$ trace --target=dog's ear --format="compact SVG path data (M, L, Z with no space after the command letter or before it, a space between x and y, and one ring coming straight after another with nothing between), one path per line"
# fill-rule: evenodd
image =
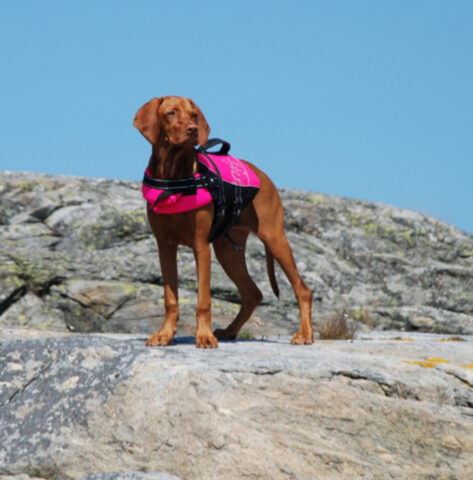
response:
M141 107L136 113L133 124L151 144L155 144L158 142L159 134L159 115L158 110L161 102L160 98L155 97Z
M197 110L198 118L198 139L199 145L203 146L207 143L209 134L210 132L210 128L202 112L199 107L195 105Z

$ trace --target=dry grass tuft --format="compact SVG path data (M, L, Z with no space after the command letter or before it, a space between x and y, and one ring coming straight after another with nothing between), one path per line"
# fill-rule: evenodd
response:
M242 331L244 332L239 333L237 337L237 339L244 340L255 340L256 338L253 334L247 331Z
M317 330L319 334L320 340L344 340L353 339L356 331L356 327L355 324L348 321L348 315L344 312L332 314L329 318L322 321L316 325Z

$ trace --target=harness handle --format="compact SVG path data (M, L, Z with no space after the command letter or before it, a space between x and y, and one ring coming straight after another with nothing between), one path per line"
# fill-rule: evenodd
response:
M212 138L214 139L209 139L207 143L204 145L199 147L197 150L200 153L210 153L220 155L227 155L231 148L230 143L227 142L223 140L216 138ZM217 152L208 152L210 151L208 150L218 145L222 145L219 151Z

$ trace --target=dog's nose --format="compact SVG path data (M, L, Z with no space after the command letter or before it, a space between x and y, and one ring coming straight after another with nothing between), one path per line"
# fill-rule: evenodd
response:
M192 135L197 133L198 128L196 124L191 124L187 126L187 131L189 135Z

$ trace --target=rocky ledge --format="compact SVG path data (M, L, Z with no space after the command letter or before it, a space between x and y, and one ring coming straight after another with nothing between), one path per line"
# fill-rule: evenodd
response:
M139 183L102 179L90 179L22 173L0 172L0 327L22 327L81 332L112 332L149 333L157 329L164 311L161 275L155 242L148 227ZM315 294L313 308L316 323L336 312L345 312L360 330L387 329L456 334L473 334L473 236L422 214L383 205L294 190L280 190L285 209L287 231L301 274ZM283 274L278 275L281 293L279 302L273 295L267 279L263 246L253 237L247 249L248 267L264 294L264 300L244 329L246 334L259 338L266 335L294 333L298 322L295 298ZM193 335L195 327L194 316L196 293L194 258L190 250L182 248L178 255L181 311L180 334ZM239 309L239 297L234 287L215 260L212 269L213 320L215 327L226 326Z
M470 479L473 469L473 337L391 332L363 334L353 341L321 342L299 348L289 344L289 337L221 342L219 350L196 350L193 337L178 337L172 347L145 348L145 336L124 334L76 334L4 329L0 341L0 479L26 480L31 477L58 479L86 478L90 480L245 479L304 479L323 478Z

